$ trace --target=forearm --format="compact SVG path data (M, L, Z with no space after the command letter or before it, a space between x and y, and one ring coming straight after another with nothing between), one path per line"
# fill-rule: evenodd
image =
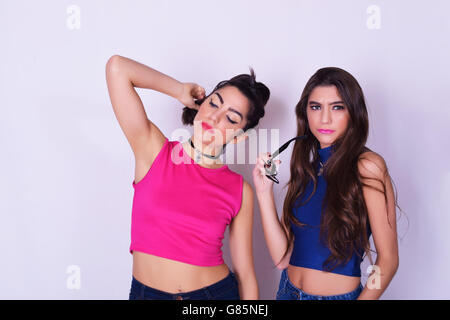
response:
M264 233L267 245L273 261L276 265L280 261L287 248L287 238L286 233L280 222L276 209L272 190L269 192L262 194L257 193L257 197L259 205Z
M254 272L244 276L236 273L236 277L238 281L239 285L239 289L240 299L243 300L258 300L259 298L259 290L255 274Z
M178 98L181 94L183 90L183 86L181 82L152 68L133 60L119 55L114 55L108 60L109 69L113 72L118 72L128 79L134 87L150 89L163 93L175 98Z
M389 285L396 272L398 268L398 262L395 258L389 259L381 259L377 258L374 269L369 277L363 290L357 299L360 300L375 300L380 298Z

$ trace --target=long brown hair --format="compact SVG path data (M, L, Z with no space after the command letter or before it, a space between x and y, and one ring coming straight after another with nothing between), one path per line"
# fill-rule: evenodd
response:
M283 207L282 223L287 231L288 245L281 262L292 246L294 236L290 225L292 221L295 225L304 226L292 213L297 199L302 196L311 178L313 182L313 191L305 202L309 201L316 190L317 184L317 177L314 169L318 164L319 158L317 149L320 149L320 143L310 131L307 119L307 106L310 94L316 86L335 86L349 111L350 118L346 132L337 139L331 146L332 154L324 165L323 176L327 184L327 188L322 207L323 211L321 218L320 233L321 240L325 242L331 253L324 263L324 270L331 271L341 264L347 264L355 251L362 258L361 252L368 254L371 262L370 245L367 233L369 222L367 209L363 195L362 187L366 186L377 190L383 193L387 204L386 187L385 182L378 179L383 185L383 191L365 183L362 179L374 179L359 175L358 162L364 152L371 150L365 146L369 131L368 115L364 97L361 87L353 76L345 70L334 67L320 68L308 81L303 91L295 110L297 118L297 136L308 135L306 139L296 141L293 150L290 165L290 179L287 184L288 188ZM299 207L305 203L298 203Z

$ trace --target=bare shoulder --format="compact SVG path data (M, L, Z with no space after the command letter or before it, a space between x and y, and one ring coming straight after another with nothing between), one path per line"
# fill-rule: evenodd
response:
M368 151L361 154L358 161L358 169L361 175L366 177L383 179L387 173L387 166L385 161L383 157L379 154L373 151Z

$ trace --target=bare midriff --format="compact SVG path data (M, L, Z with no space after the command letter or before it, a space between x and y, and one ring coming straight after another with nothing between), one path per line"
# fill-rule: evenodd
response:
M290 281L294 286L309 294L316 295L338 295L347 293L353 291L358 288L361 280L360 277L356 277L321 271L314 269L300 267L289 265L287 269L287 274Z
M133 274L134 278L145 285L155 289L173 294L197 290L215 283L227 277L230 271L225 263L215 266L198 266L160 257L153 255L137 251L133 251Z

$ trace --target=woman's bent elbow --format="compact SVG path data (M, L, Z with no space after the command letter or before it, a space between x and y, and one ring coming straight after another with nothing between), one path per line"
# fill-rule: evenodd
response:
M106 71L109 72L114 71L118 71L119 67L119 64L122 57L119 55L112 55L108 60L106 64Z
M276 262L275 264L277 268L277 269L282 270L286 269L288 267L288 263L284 261L281 261L281 262L277 264Z

